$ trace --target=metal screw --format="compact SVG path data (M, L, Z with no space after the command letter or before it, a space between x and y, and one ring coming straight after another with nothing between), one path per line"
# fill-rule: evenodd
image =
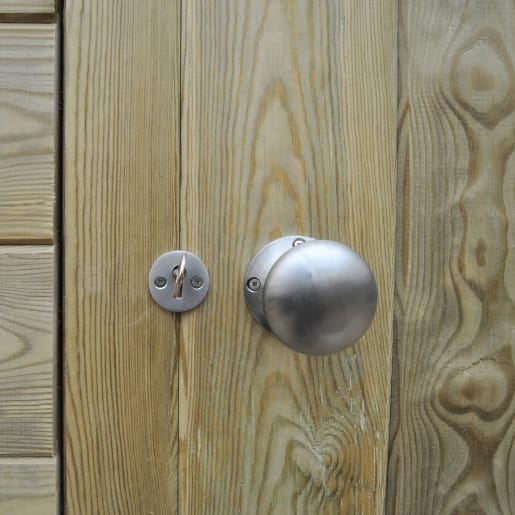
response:
M154 278L154 285L159 288L162 288L166 286L167 282L166 278L161 276Z
M204 284L204 280L199 276L193 276L190 282L192 287L195 289L201 289Z
M258 278L254 277L252 278L250 278L247 282L247 287L252 291L258 291L261 287L261 282Z
M292 246L293 247L295 247L303 243L305 243L305 240L302 238L297 238L293 241Z

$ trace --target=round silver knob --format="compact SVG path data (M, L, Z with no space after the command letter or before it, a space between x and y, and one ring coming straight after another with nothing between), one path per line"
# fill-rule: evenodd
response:
M285 345L299 352L319 355L337 352L353 344L366 332L375 314L377 302L377 286L371 269L361 256L349 247L335 241L315 240L302 236L288 236L271 242L260 250L250 263L245 276L244 292L249 309L256 319L273 332Z

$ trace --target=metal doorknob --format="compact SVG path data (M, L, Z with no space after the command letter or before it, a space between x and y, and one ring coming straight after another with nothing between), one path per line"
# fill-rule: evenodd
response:
M377 302L377 288L373 273L363 258L348 246L334 241L318 240L302 236L287 236L273 241L261 249L250 262L245 275L244 293L249 310L258 321L290 348L301 353L321 355L340 351L356 342L367 330L375 314Z

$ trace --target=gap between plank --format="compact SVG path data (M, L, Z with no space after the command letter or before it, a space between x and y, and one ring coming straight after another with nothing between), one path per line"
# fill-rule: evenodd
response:
M65 510L64 487L65 476L64 441L64 239L63 222L64 200L63 190L64 176L64 39L65 32L64 19L64 0L57 0L56 5L56 77L56 138L55 197L54 227L56 279L55 288L56 309L55 332L56 336L55 367L55 448L57 454L56 481L56 502L59 515L64 515Z
M36 24L42 24L55 23L57 20L57 13L0 13L0 23L13 23Z

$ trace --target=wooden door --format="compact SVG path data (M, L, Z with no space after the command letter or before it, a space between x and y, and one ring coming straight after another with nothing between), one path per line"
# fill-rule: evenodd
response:
M513 322L513 176L513 46L510 28L515 12L507 0L488 7L483 2L402 2L399 11L395 0L126 0L67 0L65 8L64 233L65 250L64 395L64 504L69 514L351 514L514 513ZM250 317L241 292L244 269L257 250L272 239L293 233L345 242L363 255L375 273L379 291L378 311L369 332L349 350L326 357L304 356L287 349ZM210 270L211 282L208 299L196 310L178 315L163 311L151 300L147 287L147 272L158 255L179 248L198 254Z
M354 2L270 1L115 2L67 2L65 190L66 288L66 390L65 399L66 501L68 513L174 513L177 506L183 514L319 513L382 512L386 478L392 305L395 156L395 9L392 1ZM309 357L291 352L255 322L247 311L241 291L244 269L255 252L272 238L296 233L346 242L367 258L376 274L380 295L377 317L364 339L349 351L326 357ZM162 311L147 292L147 271L157 256L178 247L198 254L210 270L211 286L207 300L195 311L179 315Z

